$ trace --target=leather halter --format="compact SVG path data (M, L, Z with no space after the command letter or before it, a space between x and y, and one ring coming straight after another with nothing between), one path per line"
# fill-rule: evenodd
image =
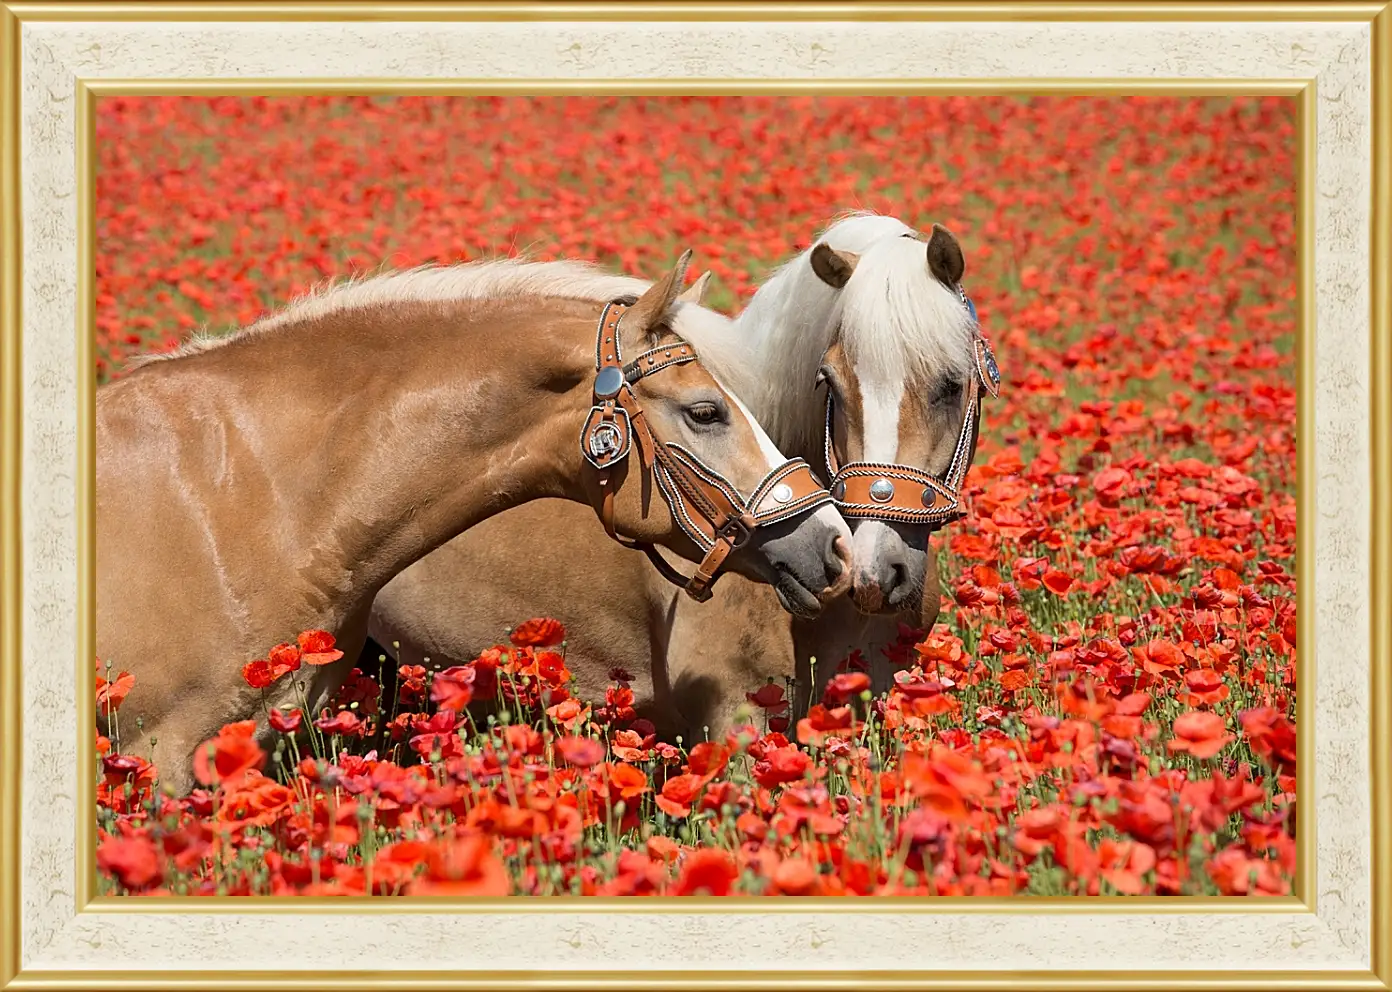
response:
M824 448L834 502L844 518L870 519L925 526L933 531L966 515L962 489L976 449L983 389L993 397L998 396L1000 375L992 349L976 323L976 309L959 285L955 289L964 308L971 316L976 331L974 345L976 375L969 377L964 393L964 418L950 466L940 478L911 465L860 461L838 467L834 448L834 392L828 387Z
M601 497L596 509L608 535L624 544L643 550L664 577L698 601L708 601L716 577L730 552L746 543L757 528L788 520L833 501L830 494L816 479L805 459L791 459L770 471L747 497L688 449L656 438L631 387L640 379L670 367L699 360L694 348L683 341L652 348L624 365L620 346L619 325L624 312L637 300L631 297L607 303L600 317L596 345L596 377L593 390L594 404L581 431L580 442L585 460L597 470ZM695 574L688 579L667 563L653 545L626 539L615 532L614 497L620 483L612 483L613 471L625 461L636 438L641 466L650 471L676 522L705 555Z

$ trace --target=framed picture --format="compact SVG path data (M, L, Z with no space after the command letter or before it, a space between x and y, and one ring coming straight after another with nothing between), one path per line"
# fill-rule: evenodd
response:
M1079 4L4 2L0 494L0 979L5 989L238 988L1388 988L1392 972L1392 603L1388 603L1392 368L1392 12L1385 2Z

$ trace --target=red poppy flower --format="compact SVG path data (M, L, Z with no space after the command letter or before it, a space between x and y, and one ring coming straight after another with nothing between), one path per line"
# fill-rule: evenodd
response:
M701 895L724 896L731 894L734 883L738 877L738 867L728 853L722 850L709 848L695 851L687 855L682 862L679 877L670 890L671 895Z
M948 749L940 749L931 754L909 752L904 755L901 772L905 785L928 806L950 820L965 820L968 814L967 803L982 800L991 793L991 785L979 763L970 757Z
M753 693L746 693L747 700L767 713L779 713L786 709L788 704L784 696L784 691L782 687L773 683L767 683Z
M293 733L300 727L303 715L301 710L297 708L289 711L284 711L277 709L270 709L268 716L268 721L275 730L282 733Z
M724 745L713 742L701 742L692 748L688 760L688 767L691 773L697 775L705 781L711 781L723 772L729 762L730 752Z
M1008 692L1015 692L1025 688L1033 683L1033 673L1029 670L1017 668L1005 671L1000 677L999 682L1002 689Z
M678 858L680 851L678 845L669 838L659 835L655 835L647 840L646 847L649 856L665 864L670 864Z
M645 774L640 770L630 765L621 763L608 765L610 781L620 796L624 799L629 800L634 799L646 792L651 791L651 787Z
M99 673L96 678L96 702L98 714L108 715L117 711L135 684L134 676L124 671L119 673L115 679L109 682Z
M1185 683L1188 691L1177 694L1176 699L1187 705L1212 705L1227 699L1231 691L1219 674L1212 669L1204 668L1191 671L1185 674Z
M844 737L853 736L856 731L856 722L850 708L845 706L828 709L820 703L811 707L808 717L798 721L797 730L799 742L809 746L824 747L829 736Z
M1043 575L1041 580L1043 585L1051 592L1059 596L1066 596L1074 583L1074 579L1066 573L1058 570L1050 570Z
M291 672L300 668L302 660L302 653L298 645L283 643L271 649L268 655L268 660L273 670L280 674Z
M565 627L553 618L534 618L517 626L508 637L516 646L549 647L560 645L565 638Z
M1280 772L1288 774L1295 772L1297 760L1295 727L1285 715L1273 707L1260 707L1245 711L1240 715L1239 720L1254 752L1268 764Z
M774 873L772 879L778 894L792 896L815 895L819 887L819 875L812 862L804 858L791 858L780 863Z
M248 772L257 771L263 766L266 756L255 740L256 721L250 720L224 726L215 737L195 749L193 759L194 772L197 781L206 786L221 785L229 787L236 784Z
M588 768L603 762L606 755L606 749L601 741L587 737L567 736L558 739L555 743L556 752L566 763L579 767Z
M1162 639L1152 639L1144 647L1136 649L1136 655L1144 669L1154 675L1161 676L1177 677L1185 661L1182 650L1175 643Z
M150 888L164 879L161 852L149 838L138 836L117 837L106 836L97 847L96 860L98 869L116 878L124 888L137 891Z
M264 777L259 772L248 771L224 797L218 812L220 820L226 823L239 826L268 826L291 813L295 795L293 791L272 779Z
M1093 481L1093 489L1102 500L1114 502L1123 495L1127 486L1132 480L1130 473L1121 468L1111 467L1098 472Z
M755 763L752 773L757 782L765 788L772 788L780 784L802 780L812 768L812 761L809 755L790 747L768 750L762 758Z
M574 698L568 698L546 709L547 716L557 725L571 732L577 731L589 714L589 710Z
M424 874L406 884L404 894L412 896L507 896L511 890L506 869L495 853L492 840L482 835L471 834L457 839L437 843L427 849Z
M412 705L417 702L424 693L426 671L423 666L409 666L403 665L398 668L398 698L403 704Z
M683 818L690 814L692 805L706 781L699 775L685 774L666 780L660 794L654 798L657 806L665 813L676 818Z
M353 712L346 710L341 710L331 715L327 713L314 721L314 726L326 733L343 736L356 736L364 733L366 729L364 722Z
M431 699L439 708L461 713L465 711L473 700L473 689L477 670L471 665L450 667L436 674L431 683L430 693Z
M314 666L329 664L342 658L343 652L335 648L335 638L331 633L320 630L311 630L300 633L297 639L303 663Z
M243 679L251 688L261 689L270 686L276 679L269 662L264 659L258 659L246 664L242 670Z
M1167 743L1167 749L1173 753L1188 753L1197 758L1211 758L1236 737L1226 731L1225 722L1221 716L1210 712L1191 711L1183 714L1174 721L1173 728L1176 737Z
M838 705L858 696L870 689L871 683L869 676L863 672L846 672L837 675L829 680L824 695L824 701L829 705Z

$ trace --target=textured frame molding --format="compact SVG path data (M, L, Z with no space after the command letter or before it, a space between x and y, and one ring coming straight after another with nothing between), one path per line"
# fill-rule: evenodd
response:
M5 72L0 119L0 246L0 584L0 986L17 988L733 987L1388 988L1390 786L1388 585L1389 225L1388 128L1373 131L1374 101L1389 118L1389 8L1380 4L832 4L102 4L11 4L0 7ZM934 906L746 903L694 900L672 907L603 900L494 904L212 900L197 906L90 899L90 787L76 771L92 722L73 718L73 698L90 700L90 603L81 601L90 536L91 368L90 142L92 101L103 92L330 91L608 91L905 90L917 86L962 92L1287 92L1299 95L1307 147L1301 251L1316 292L1303 294L1300 393L1301 496L1301 758L1301 831L1303 847L1298 900L1189 900L935 901ZM671 969L673 959L698 963L718 948L725 971Z

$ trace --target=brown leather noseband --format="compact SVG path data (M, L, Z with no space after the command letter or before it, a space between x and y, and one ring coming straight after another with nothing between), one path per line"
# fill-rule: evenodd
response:
M852 462L838 468L834 447L834 393L828 386L824 448L827 467L832 478L831 491L835 504L845 518L870 519L925 526L933 531L966 515L963 500L964 482L976 450L983 390L993 397L999 395L1000 373L992 350L976 323L976 309L959 285L955 290L963 306L971 316L975 330L974 351L976 375L969 377L964 392L964 419L952 459L941 478L913 466L894 463Z
M596 346L596 376L593 389L594 403L581 432L581 450L587 462L599 472L600 501L596 509L610 537L644 551L663 576L699 601L709 600L716 576L730 553L747 542L757 528L788 520L833 501L804 459L790 459L768 473L748 497L683 446L656 438L631 387L639 380L669 367L699 360L692 345L680 341L648 350L624 365L620 346L619 323L634 299L608 302L600 318ZM615 532L613 471L626 460L636 438L642 468L650 471L676 522L705 555L695 574L688 579L667 563L653 545L631 541Z

